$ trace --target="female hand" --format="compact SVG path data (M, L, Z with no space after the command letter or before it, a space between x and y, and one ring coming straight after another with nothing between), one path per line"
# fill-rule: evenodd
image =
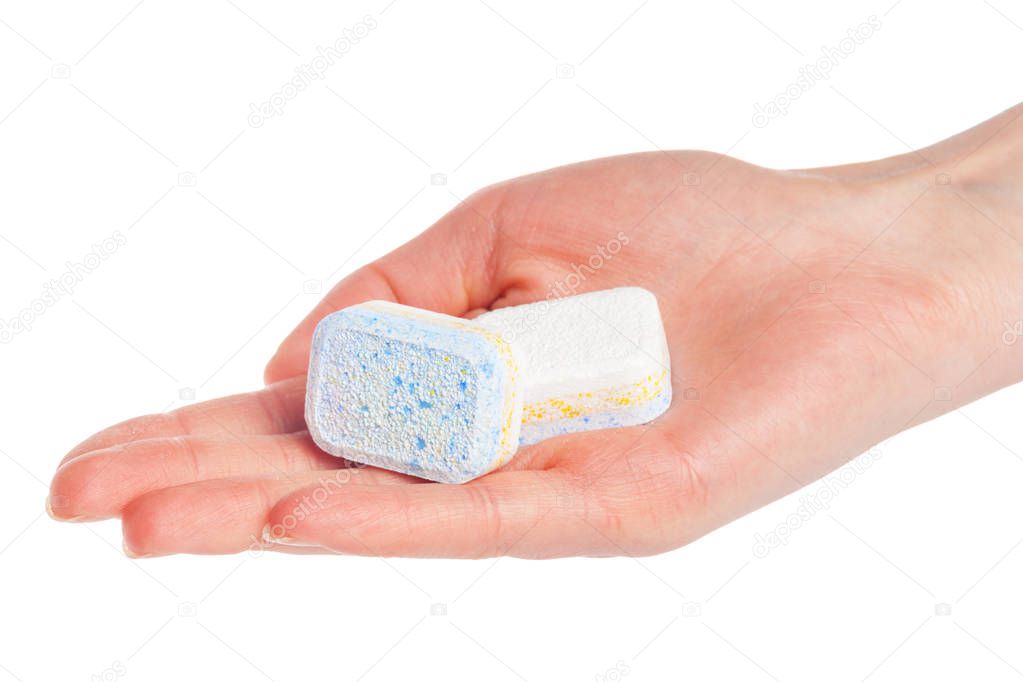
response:
M816 479L880 440L1021 378L1022 352L1001 342L1005 322L1023 315L1019 269L1023 254L1023 184L1023 108L1018 107L935 147L880 162L808 171L774 171L702 152L656 152L590 161L508 181L478 192L414 240L338 284L286 340L266 369L267 388L124 422L92 436L69 453L54 476L49 504L55 518L85 520L121 516L129 555L239 552L268 539L275 548L301 546L352 554L471 557L648 554L672 549ZM648 287L659 299L671 352L674 399L669 411L650 425L562 436L521 450L508 466L465 485L444 485L348 463L319 451L303 429L304 376L312 331L319 318L367 299L386 299L460 316L555 296L627 285Z

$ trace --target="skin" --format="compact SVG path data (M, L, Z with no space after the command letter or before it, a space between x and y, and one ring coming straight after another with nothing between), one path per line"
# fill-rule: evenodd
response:
M47 508L61 521L121 517L129 556L239 552L268 541L271 549L393 556L483 557L487 556L646 555L676 548L822 476L879 441L1023 378L1023 343L1004 344L1005 325L1023 318L1023 105L925 150L874 162L814 170L777 171L704 152L657 152L594 160L504 182L478 192L413 240L339 283L283 343L265 370L267 388L119 423L85 440L65 457L53 479ZM558 437L520 451L508 466L465 485L442 485L344 462L319 451L303 429L304 376L312 331L319 318L368 299L386 299L456 315L539 300L554 293L576 293L625 285L648 287L659 299L672 357L674 399L669 411L650 425ZM621 231L629 242L581 280L568 275L618 238Z

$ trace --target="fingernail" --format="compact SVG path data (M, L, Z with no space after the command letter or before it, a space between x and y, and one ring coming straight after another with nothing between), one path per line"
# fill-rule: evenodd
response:
M317 545L298 541L288 537L283 534L283 528L279 528L279 531L275 531L274 527L270 524L266 524L261 532L262 543L270 545L274 544L295 547L305 547L310 548L317 547Z
M98 519L90 519L84 516L68 517L61 517L56 514L53 508L53 502L51 497L47 496L45 503L46 512L51 519L60 522L77 522L93 520L100 520Z
M122 548L124 553L127 558L132 559L138 559L150 557L155 556L154 554L140 554L131 549L127 543L126 540L122 539Z

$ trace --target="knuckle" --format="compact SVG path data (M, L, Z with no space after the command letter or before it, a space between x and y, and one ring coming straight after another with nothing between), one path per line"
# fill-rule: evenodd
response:
M502 505L500 501L500 493L487 484L467 487L470 497L470 512L468 518L475 519L474 523L477 527L470 529L478 539L479 555L475 558L481 558L505 553L508 549L506 539L502 537Z

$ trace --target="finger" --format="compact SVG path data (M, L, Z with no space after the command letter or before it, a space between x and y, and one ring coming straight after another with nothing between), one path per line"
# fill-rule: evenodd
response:
M495 214L500 199L496 190L490 190L468 199L442 218L432 227L413 240L375 262L358 270L335 286L284 341L265 369L266 382L277 381L306 372L312 333L317 323L328 314L357 303L375 299L388 300L458 316L474 308L486 307L500 292L497 273L499 256Z
M217 479L157 490L137 498L129 503L122 512L125 553L135 557L163 555L176 553L217 554L240 552L259 546L270 509L280 499L302 489L310 489L309 506L325 494L345 494L350 490L364 485L379 486L412 482L418 479L370 467L354 467L329 471L303 472L284 479L278 477Z
M464 485L425 484L413 486L361 486L327 497L316 507L302 506L311 493L308 489L299 490L279 501L269 513L269 539L291 543L317 545L346 554L393 556L475 558L508 554L523 557L547 557L591 553L599 543L594 539L598 521L589 515L582 487L575 478L557 470L498 472Z
M50 507L52 515L57 519L92 520L117 516L125 505L136 497L151 491L193 482L221 478L266 475L286 476L293 473L345 467L349 462L321 451L305 432L293 434L238 437L228 434L178 436L138 440L93 451L69 461L58 470L51 484Z
M305 377L295 377L254 392L234 395L187 406L167 413L148 415L131 419L112 426L90 437L71 450L61 461L61 465L76 457L95 450L137 440L205 433L262 434L288 433L305 429L304 410Z

